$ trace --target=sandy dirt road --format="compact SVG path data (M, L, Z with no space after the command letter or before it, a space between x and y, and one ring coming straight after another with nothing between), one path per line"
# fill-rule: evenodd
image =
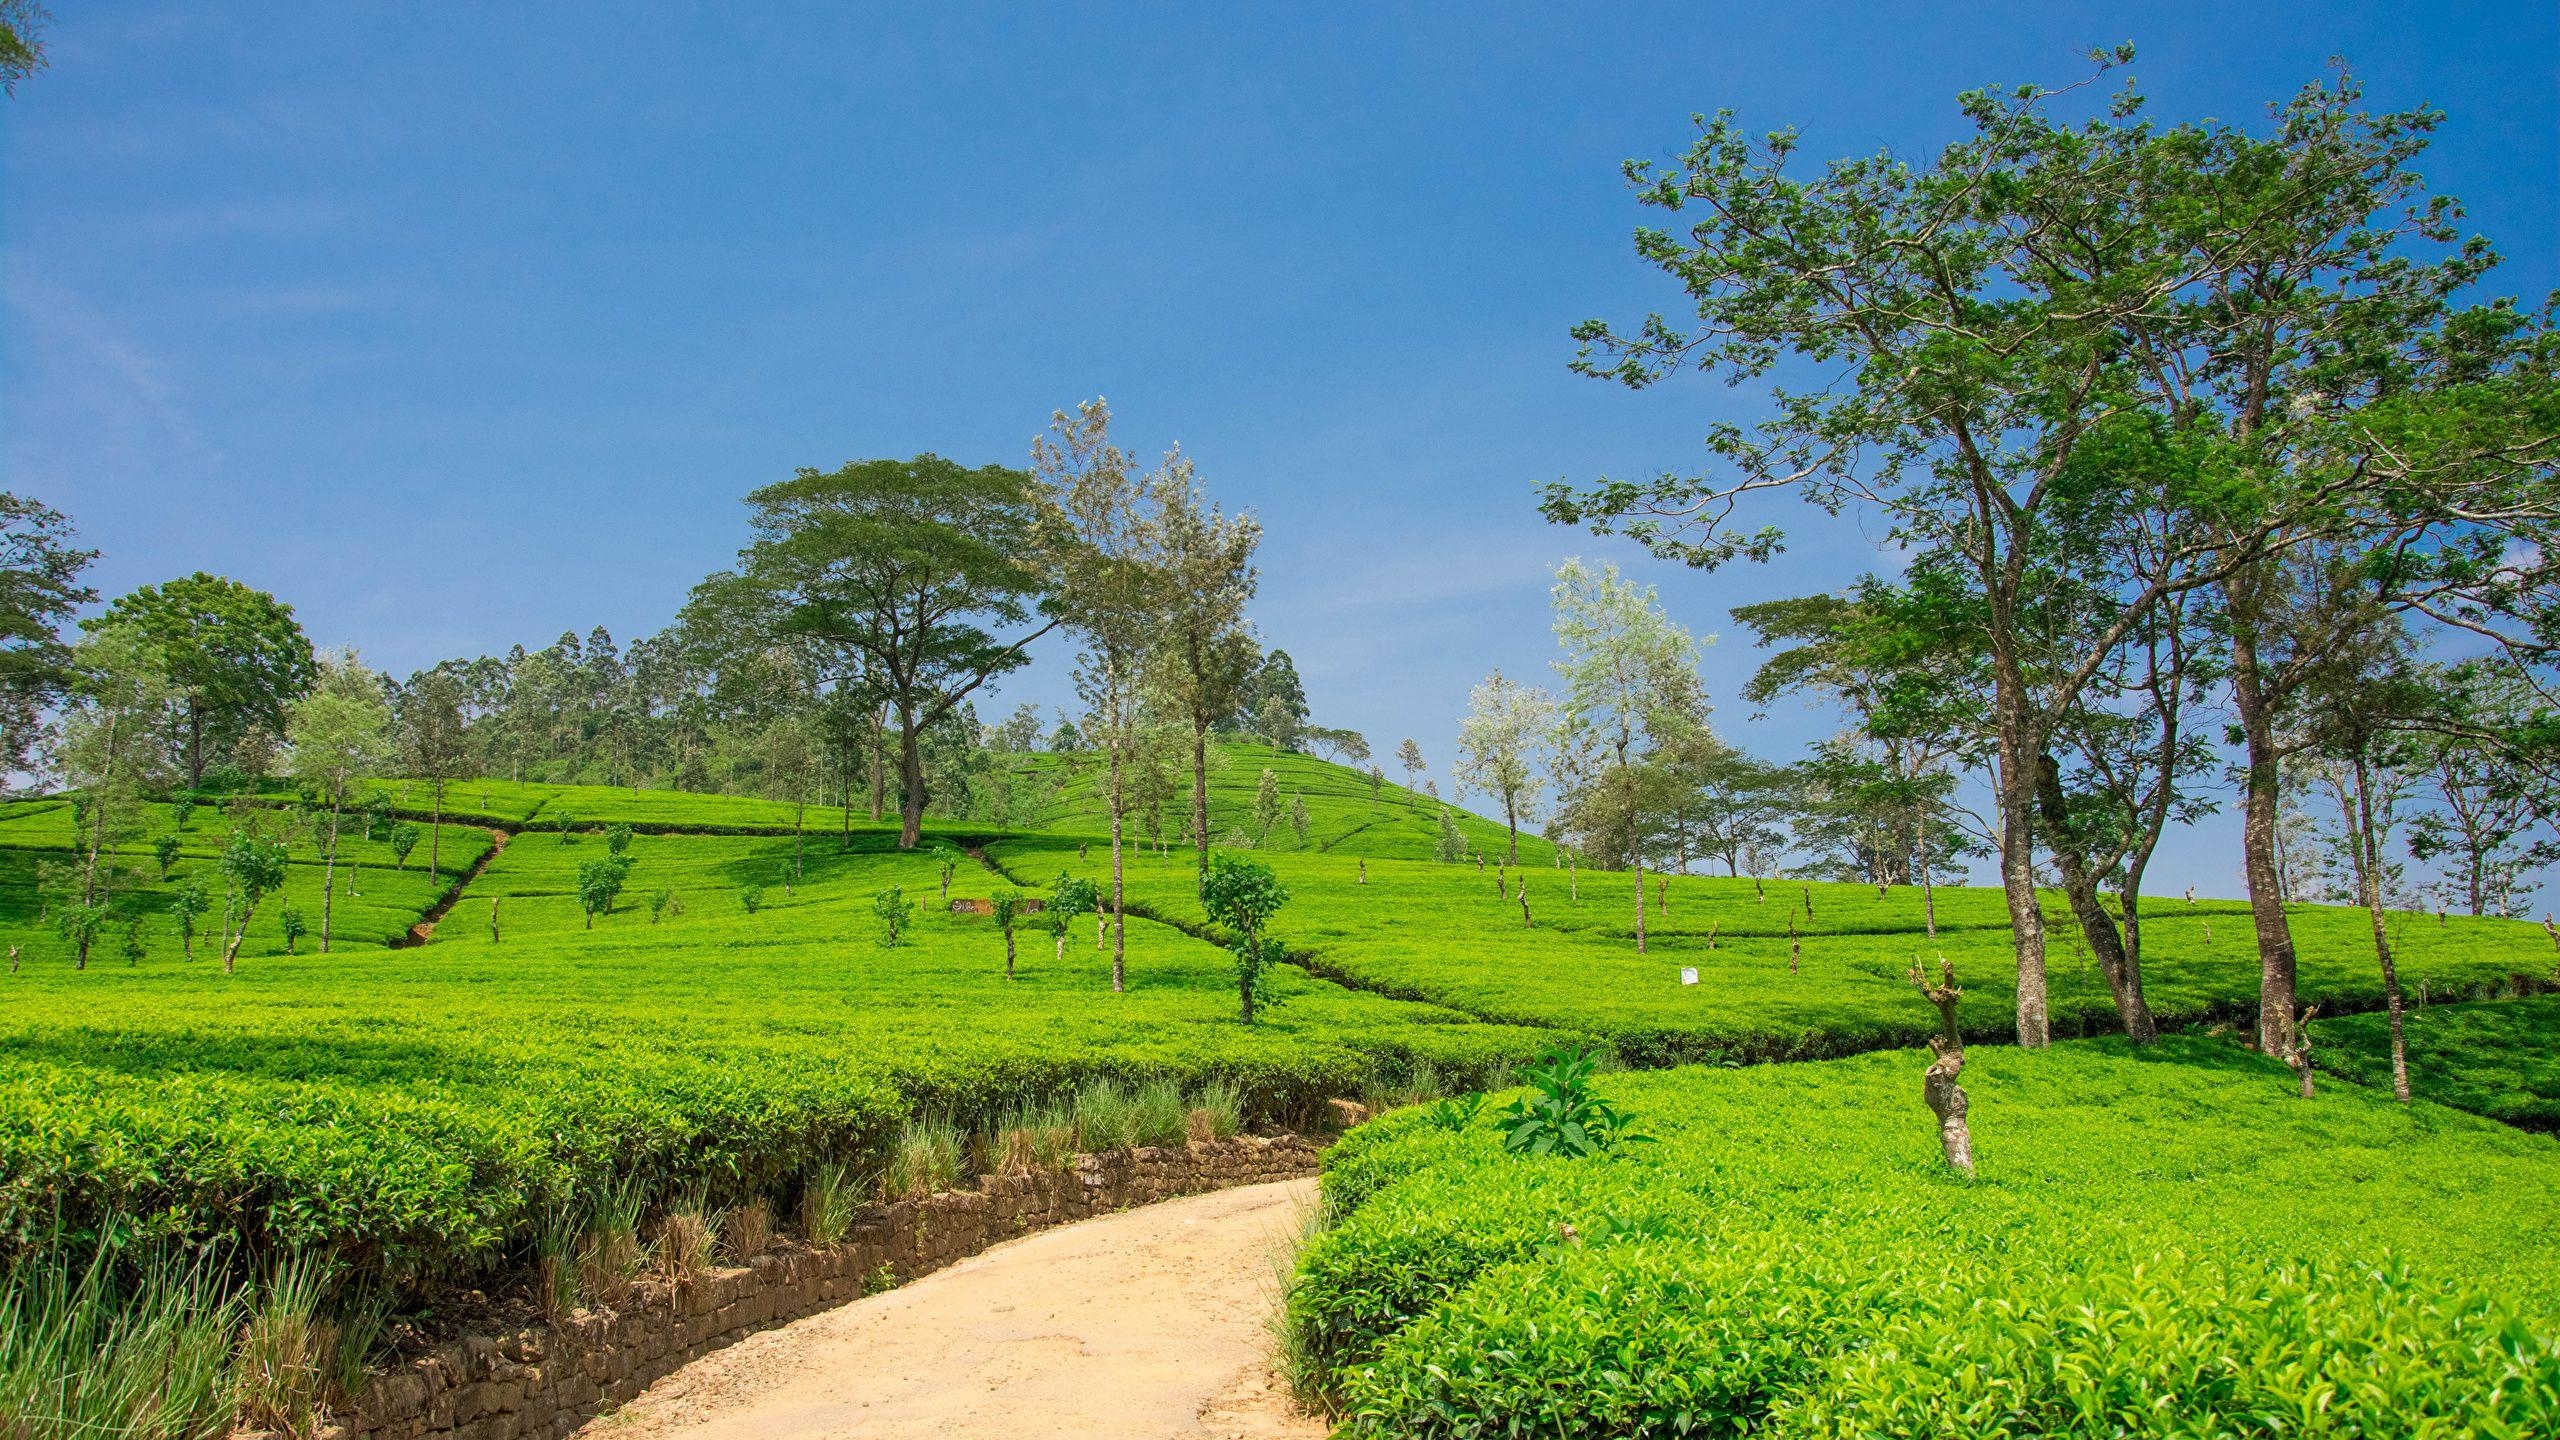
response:
M1308 1179L1232 1189L1150 1205L1008 1242L905 1286L750 1338L665 1378L629 1405L584 1426L579 1440L916 1440L1105 1440L1212 1437L1216 1440L1317 1440L1326 1427L1295 1412L1271 1368L1267 1318L1277 1300L1273 1259L1315 1201L1315 1181Z

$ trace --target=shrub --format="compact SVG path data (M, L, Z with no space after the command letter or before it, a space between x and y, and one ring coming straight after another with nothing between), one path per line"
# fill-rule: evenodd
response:
M279 932L285 944L285 953L293 954L300 938L307 933L307 922L298 907L288 905L281 909L278 916Z
M873 895L873 912L880 926L880 945L893 948L899 943L901 934L910 921L914 912L914 902L906 897L902 887L890 886Z
M744 912L752 916L761 908L764 896L764 890L760 884L750 883L738 887L738 899Z
M578 1258L579 1292L592 1302L608 1305L617 1304L628 1294L630 1281L638 1273L643 1257L638 1234L644 1198L638 1186L626 1183L608 1187L594 1208L581 1239Z
M405 861L425 834L423 828L411 822L403 821L394 824L389 831L389 845L395 858L395 867L405 871Z
M623 855L631 845L634 835L633 827L627 823L616 823L606 828L605 835L608 853L617 857Z
M1004 1173L1027 1174L1065 1169L1077 1153L1078 1135L1072 1106L1052 1100L1019 1108L1002 1126L997 1137L996 1163Z

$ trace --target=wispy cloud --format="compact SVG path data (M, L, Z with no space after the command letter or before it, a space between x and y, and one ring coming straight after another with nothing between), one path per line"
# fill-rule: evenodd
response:
M13 401L20 417L12 424L11 451L35 471L84 471L95 464L150 463L184 469L209 468L219 457L161 359L134 339L110 316L75 291L11 263L2 296L11 315L22 384Z

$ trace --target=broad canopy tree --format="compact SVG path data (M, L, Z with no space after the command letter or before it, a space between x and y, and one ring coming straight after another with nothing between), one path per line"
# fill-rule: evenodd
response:
M926 799L922 735L989 680L1026 664L1028 646L1061 622L1047 600L1053 585L1038 544L1039 508L1031 476L1003 466L968 468L933 454L908 459L852 462L832 472L803 467L794 477L749 494L753 538L734 573L714 576L700 588L728 590L778 635L807 637L841 648L883 698L897 725L901 849L918 845Z
M80 575L96 558L96 551L78 548L69 519L35 499L0 490L0 778L33 764L44 711L63 696L72 675L71 648L62 631L80 606L93 602L97 592L81 583Z
M317 673L313 649L287 604L237 581L199 572L155 586L146 586L114 601L106 615L158 652L159 667L177 689L179 700L179 760L190 788L200 785L211 760L256 727L280 735L285 725L285 708L309 689Z

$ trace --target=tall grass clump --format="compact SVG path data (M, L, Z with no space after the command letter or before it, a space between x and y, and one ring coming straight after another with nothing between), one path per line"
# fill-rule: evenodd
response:
M335 1326L320 1312L333 1278L332 1266L318 1253L304 1252L283 1259L253 1299L239 1337L236 1376L239 1418L247 1425L300 1437L316 1431L321 1407L338 1369L338 1338Z
M998 1129L995 1159L998 1171L1010 1174L1032 1174L1066 1169L1077 1154L1078 1132L1072 1104L1054 1099L1031 1103L1014 1112Z
M967 1147L966 1137L949 1119L937 1116L912 1118L902 1127L891 1147L881 1179L881 1197L887 1201L919 1198L953 1188L961 1176Z
M693 1287L708 1272L725 1216L696 1197L689 1197L670 1207L659 1219L649 1251L650 1266L656 1279L676 1287Z
M581 1228L574 1213L565 1205L555 1204L545 1211L535 1233L535 1298L545 1317L556 1322L577 1308L580 1289Z
M804 1180L799 1207L799 1223L803 1242L815 1248L826 1249L838 1246L849 1231L860 1206L861 1183L852 1168L842 1162L830 1160L813 1167Z
M102 1244L84 1264L53 1251L27 1251L0 1272L0 1438L26 1440L76 1436L110 1440L213 1440L230 1432L233 1416L231 1350L242 1307L211 1262L155 1257L123 1276L110 1244Z
M1169 1078L1157 1077L1144 1082L1130 1097L1132 1143L1143 1146L1164 1147L1181 1145L1187 1140L1189 1106L1178 1083Z
M1138 1115L1130 1093L1112 1080L1098 1079L1087 1082L1075 1095L1074 1110L1078 1149L1092 1154L1127 1148L1137 1143Z
M727 1210L720 1232L721 1249L733 1263L743 1264L753 1256L764 1253L770 1246L773 1231L771 1202L763 1195L758 1193Z
M646 1198L636 1183L625 1182L608 1188L591 1213L578 1245L578 1291L591 1303L614 1305L627 1297L631 1280L638 1274L643 1258L638 1232Z
M1194 1141L1207 1142L1228 1140L1239 1133L1243 1125L1243 1102L1240 1090L1231 1081L1216 1079L1204 1083L1193 1097L1186 1119L1188 1138Z

